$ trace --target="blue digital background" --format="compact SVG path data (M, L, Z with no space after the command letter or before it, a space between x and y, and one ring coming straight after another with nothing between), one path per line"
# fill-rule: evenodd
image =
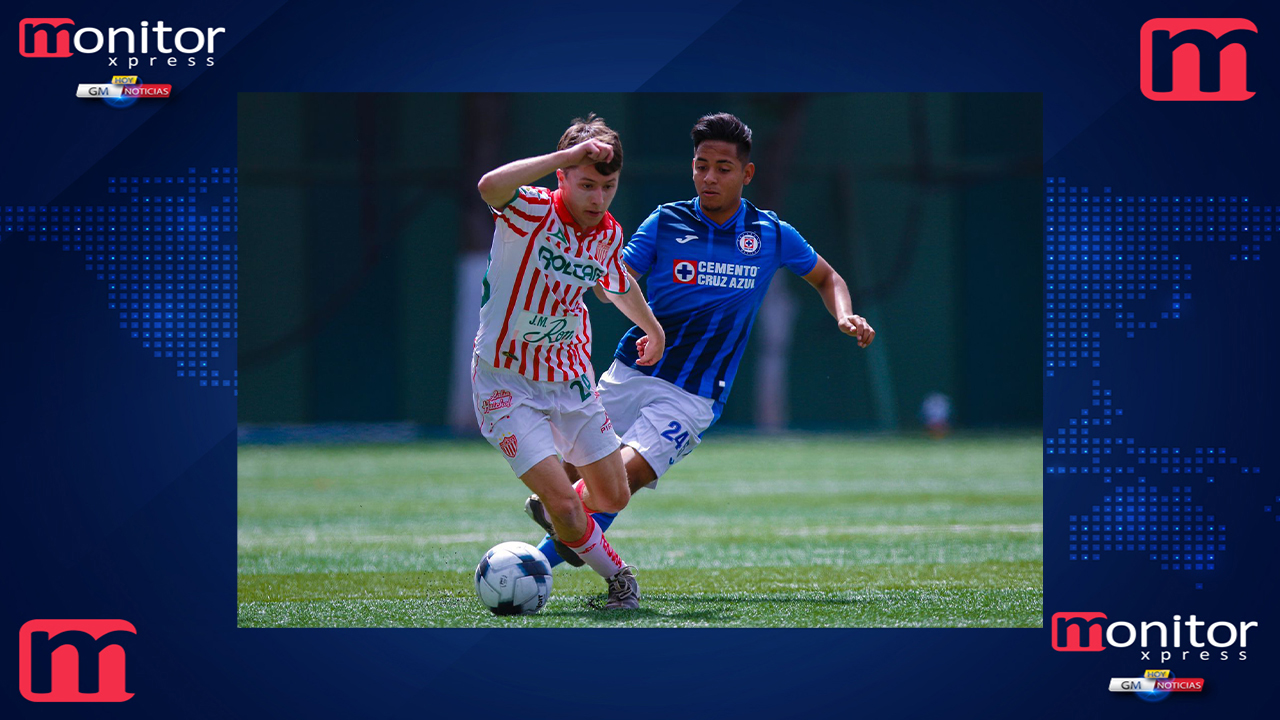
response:
M1274 628L1280 488L1272 477L1275 393L1274 265L1265 230L1192 231L1228 239L1187 239L1187 231L1135 229L1157 221L1094 220L1098 207L1200 205L1276 208L1280 197L1274 175L1278 152L1274 5L1251 1L1207 10L1196 3L1103 3L1014 7L1001 3L875 5L727 2L592 8L581 15L523 4L508 7L244 2L196 7L154 2L10 9L9 20L54 13L93 27L134 26L142 19L227 28L212 68L110 69L101 56L46 61L3 52L1 66L20 93L7 109L0 207L75 216L75 207L131 205L105 192L115 178L214 176L234 166L237 91L611 90L1043 91L1046 187L1064 187L1076 220L1045 222L1046 272L1073 255L1120 253L1118 236L1159 234L1185 275L1088 320L1099 357L1047 357L1079 363L1045 376L1045 437L1104 415L1108 398L1115 413L1087 437L1113 440L1111 455L1046 454L1045 499L1045 618L1057 611L1103 611L1113 619L1156 620L1194 613L1208 620L1258 621L1246 660L1168 663L1177 675L1207 678L1206 693L1176 695L1157 705L1163 714L1257 716L1273 705L1267 683L1277 670ZM123 329L106 280L72 241L33 241L0 224L0 356L6 390L0 410L9 586L4 602L11 630L34 618L125 618L140 631L130 663L138 695L123 706L95 710L136 715L416 715L530 708L615 715L794 716L866 712L920 715L1124 714L1143 706L1136 698L1105 692L1105 681L1151 668L1131 650L1061 654L1050 649L1049 630L709 630L705 631L237 630L235 613L235 387L205 387ZM1202 16L1247 17L1260 28L1248 62L1262 64L1256 97L1240 103L1159 103L1138 90L1138 30L1148 18ZM1146 551L1098 551L1098 560L1071 560L1071 520L1140 494L1145 484L1226 536L1211 569L1167 570ZM119 109L74 97L73 86L126 73L174 85L175 97ZM528 668L581 652L600 652L611 682L550 687ZM24 717L86 710L28 703L11 690L11 704ZM1225 448L1227 464L1149 462L1192 458ZM1254 226L1253 220L1163 222L1158 225ZM1117 310L1156 327L1115 327ZM234 247L236 233L219 231L221 245ZM1261 208L1220 214L1274 216ZM233 358L234 336L219 349Z

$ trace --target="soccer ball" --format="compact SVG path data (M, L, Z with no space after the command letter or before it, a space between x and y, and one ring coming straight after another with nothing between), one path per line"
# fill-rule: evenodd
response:
M496 615L525 615L537 613L548 601L552 587L552 572L548 559L536 548L524 542L504 542L487 551L477 567L475 575L476 591L481 601Z

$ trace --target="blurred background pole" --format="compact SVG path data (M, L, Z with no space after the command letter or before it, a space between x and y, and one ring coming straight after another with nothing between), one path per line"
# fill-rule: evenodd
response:
M796 300L788 273L780 272L775 277L760 308L758 320L759 363L756 368L755 426L763 432L781 432L790 422L789 394L790 352L793 345L794 323L797 311ZM809 95L787 94L778 96L764 96L758 103L765 114L779 116L779 121L772 133L773 140L756 158L755 193L749 185L744 194L758 207L774 211L781 217L786 217L784 206L786 192L799 145L804 137Z
M474 187L484 173L503 164L503 140L507 133L509 99L505 93L464 94L461 115L463 146L462 172L457 177L460 212L464 215L456 265L456 296L454 304L454 332L449 405L449 424L454 434L478 434L471 395L470 374L472 342L479 320L482 281L487 268L488 255L493 236L493 218Z

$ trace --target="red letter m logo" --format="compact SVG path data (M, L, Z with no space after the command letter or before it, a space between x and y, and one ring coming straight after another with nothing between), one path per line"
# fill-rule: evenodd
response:
M136 628L124 620L32 620L21 626L19 642L19 669L20 691L24 698L34 702L122 702L132 697L125 672L126 657L125 646L131 645L136 637Z
M1052 647L1057 651L1070 652L1087 651L1091 652L1104 650L1102 625L1092 621L1108 619L1104 613L1096 612L1072 613L1054 613L1051 619Z
M1258 37L1255 24L1242 18L1156 18L1142 25L1140 42L1140 83L1143 94L1150 99L1160 101L1243 101L1253 96L1257 87L1254 64L1248 63L1246 46Z
M59 26L68 25L74 26L74 22L68 18L25 18L20 21L19 53L24 57L71 57L71 38L69 29L58 29Z

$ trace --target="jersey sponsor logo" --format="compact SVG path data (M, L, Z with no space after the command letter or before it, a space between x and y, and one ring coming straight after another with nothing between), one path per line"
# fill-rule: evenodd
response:
M500 448L506 457L513 459L516 457L518 450L518 441L516 436L508 433L502 439L499 443Z
M673 264L673 281L679 284L697 284L698 278L697 267L694 262L686 260L675 260Z
M588 263L575 263L571 260L550 247L543 245L538 248L538 258L544 271L557 273L568 276L577 280L581 283L594 284L604 273L604 269Z
M742 255L749 257L755 256L760 252L762 243L759 235L754 232L746 231L739 234L736 239L736 247Z
M698 285L736 289L755 289L759 268L754 265L705 261L699 261L696 268L697 272L695 281Z
M600 431L603 434L613 429L611 421L606 412L606 418L604 424L601 426ZM597 395L598 398L598 392Z
M684 244L691 241L698 239L696 235L687 235L681 238L676 238L676 242L679 244Z
M487 414L499 410L510 408L512 405L512 395L509 390L499 389L493 392L489 397L482 402L482 413Z
M552 344L561 343L573 338L579 327L579 319L577 315L563 316L551 316L534 312L526 311L519 315L516 325L518 336L522 341L534 344Z

